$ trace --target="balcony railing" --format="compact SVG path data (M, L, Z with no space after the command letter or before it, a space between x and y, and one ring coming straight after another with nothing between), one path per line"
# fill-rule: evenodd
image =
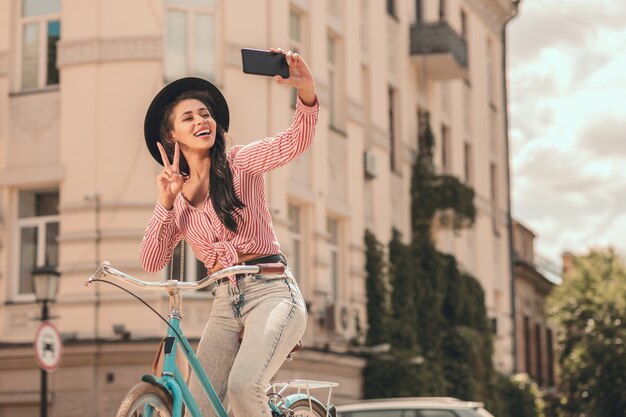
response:
M410 33L410 53L416 63L425 67L428 77L441 81L467 77L468 66L468 48L467 43L447 22L442 21L438 22L419 22L412 25Z

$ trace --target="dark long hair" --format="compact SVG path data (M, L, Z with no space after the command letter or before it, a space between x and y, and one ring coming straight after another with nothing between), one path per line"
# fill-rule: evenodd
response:
M241 210L246 206L235 193L232 174L227 157L225 133L222 127L218 125L216 120L216 135L215 143L208 151L211 161L209 176L210 185L209 195L217 215L225 226L236 234L238 227L238 222L241 218ZM188 91L181 94L170 104L164 108L160 126L160 136L168 157L173 160L175 142L170 139L170 133L172 129L172 112L174 108L180 101L188 99L195 99L204 103L213 117L215 113L213 100L209 94L201 91ZM179 165L180 173L187 176L190 172L188 163L181 151Z

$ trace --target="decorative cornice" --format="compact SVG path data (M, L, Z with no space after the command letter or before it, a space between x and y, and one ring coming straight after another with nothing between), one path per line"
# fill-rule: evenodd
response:
M307 0L291 0L291 5L305 12L309 12L310 10L310 8Z
M60 41L58 44L58 55L57 62L59 67L74 65L133 60L160 60L163 54L162 49L162 41L161 37L135 37L131 38L101 39L78 40L72 41Z
M350 243L349 247L350 251L361 253L365 253L366 252L366 248L363 244L359 243Z
M504 26L508 20L516 15L517 9L511 0L467 0L467 2L493 33L499 36Z
M90 231L88 232L71 232L60 234L57 238L58 242L89 242L94 241L98 238L110 240L140 240L146 231L138 229L136 230L115 230L101 231L98 233Z
M63 180L65 173L64 167L56 164L54 165L49 165L36 167L10 168L0 171L0 187L9 186L23 186L31 184L52 183L57 183Z
M8 75L8 51L4 50L5 51L0 51L0 77Z
M367 274L364 268L352 266L350 269L350 275L362 278L364 278L368 275Z
M154 201L107 201L105 200L100 202L100 206L99 209L103 211L108 210L116 211L121 210L153 210L155 205ZM60 211L65 214L79 212L92 212L96 209L96 205L93 199L89 200L84 200L72 201L64 203L60 208Z

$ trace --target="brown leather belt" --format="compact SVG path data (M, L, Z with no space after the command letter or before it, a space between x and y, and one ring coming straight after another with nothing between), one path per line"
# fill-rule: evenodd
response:
M237 265L253 265L262 264L281 263L287 267L287 261L284 255L281 252L280 254L270 255L265 256L245 261ZM220 285L229 282L229 277L225 277L215 281L215 285ZM243 278L249 274L238 274L234 276L237 281Z

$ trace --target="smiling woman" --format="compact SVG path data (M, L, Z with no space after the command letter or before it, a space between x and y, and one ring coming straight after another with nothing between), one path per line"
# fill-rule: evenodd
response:
M170 260L174 248L183 237L191 247L195 255L211 272L238 264L280 263L287 265L274 231L265 195L264 173L286 164L304 152L312 144L319 111L312 74L304 60L296 54L288 52L285 57L289 67L289 77L284 79L277 75L276 82L294 87L297 91L297 102L292 126L277 135L242 146L226 147L226 138L230 120L228 106L221 92L208 81L191 77L180 79L167 85L156 95L147 112L144 128L146 142L152 155L164 168L157 177L159 198L145 233L140 252L141 265L149 272L157 272ZM266 385L304 333L306 322L306 307L291 269L286 267L286 279L270 284L245 276L233 276L216 287L212 313L198 347L198 357L221 400L229 393L230 403L236 417L258 417L271 415L265 394ZM189 385L204 415L211 415L211 407L198 380L193 377Z
M173 199L180 192L190 205L200 210L209 193L209 184L213 183L213 191L210 195L214 208L223 224L234 233L238 229L234 218L244 206L235 193L232 176L227 159L224 130L217 123L212 114L215 110L210 95L201 91L193 90L182 93L169 105L164 110L160 128L160 136L165 140L157 144L163 162L169 164L169 160L173 160L172 166L166 166L158 179L160 194L159 202L166 208L171 209L173 205ZM192 165L197 167L192 176L188 161L192 161Z

